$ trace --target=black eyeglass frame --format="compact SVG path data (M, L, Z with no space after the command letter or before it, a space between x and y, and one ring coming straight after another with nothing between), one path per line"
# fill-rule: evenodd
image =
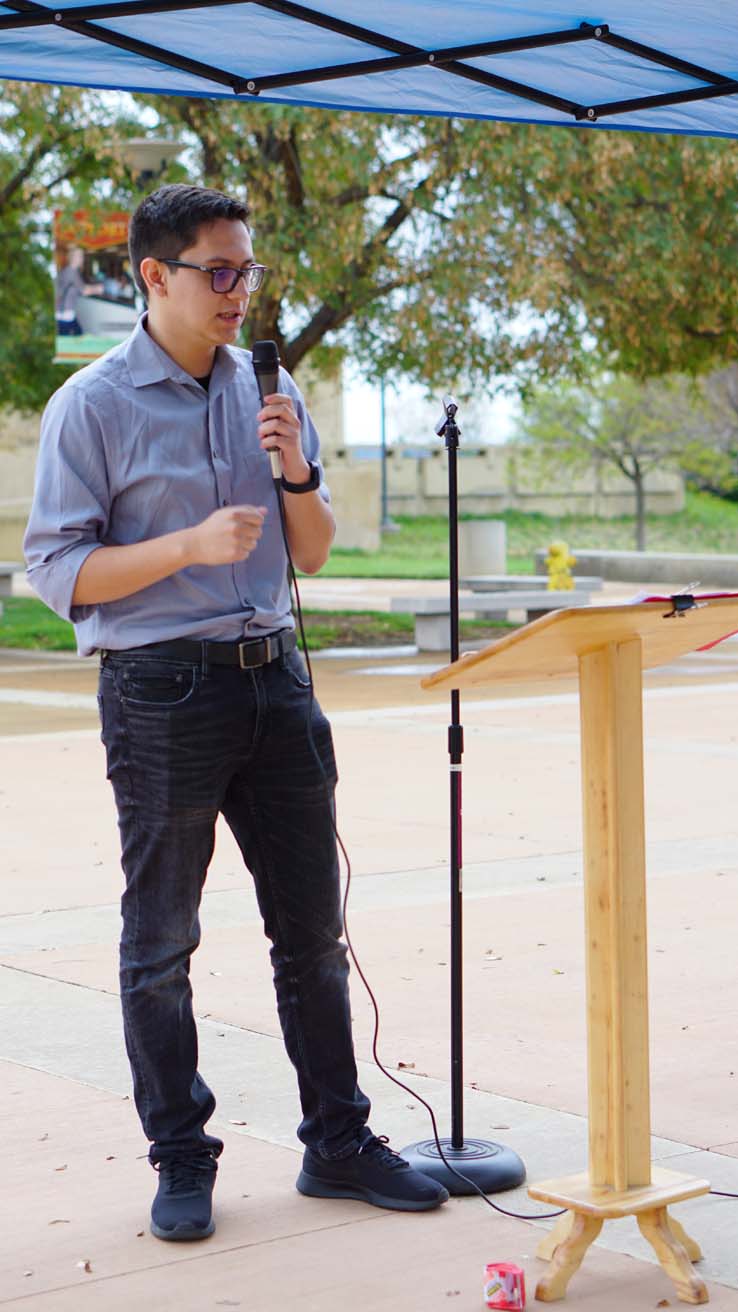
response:
M219 266L215 268L163 257L157 257L163 264L194 269L211 274L211 290L217 294L229 294L234 290L241 278L243 278L248 293L250 294L259 290L263 283L264 277L269 268L265 265L255 264L236 269L226 266ZM215 276L226 271L233 275L233 281L230 287L222 289L215 288ZM258 276L255 285L251 285L254 273Z

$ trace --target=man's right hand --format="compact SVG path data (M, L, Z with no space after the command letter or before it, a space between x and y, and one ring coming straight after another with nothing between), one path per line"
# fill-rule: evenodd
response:
M219 508L198 525L188 531L189 563L194 564L214 565L234 563L248 557L258 543L267 511L265 506L240 505Z
M101 546L92 551L82 563L76 581L72 601L74 606L90 606L126 598L188 566L198 564L213 565L233 563L246 558L254 549L261 535L266 508L242 505L218 509L196 526L171 532L160 537L122 546Z

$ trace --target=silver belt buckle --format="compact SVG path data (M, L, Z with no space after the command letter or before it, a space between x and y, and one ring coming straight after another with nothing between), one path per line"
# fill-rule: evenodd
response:
M247 669L256 668L273 660L280 654L280 643L279 636L270 635L261 640L251 640L242 642L238 645L239 665L241 669ZM261 661L252 663L245 662L245 651L247 647L259 645L265 653L264 657Z

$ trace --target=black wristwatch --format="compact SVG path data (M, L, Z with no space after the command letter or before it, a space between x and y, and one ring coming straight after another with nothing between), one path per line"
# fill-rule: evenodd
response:
M282 474L281 483L283 490L293 494L299 494L311 492L317 489L320 484L320 469L315 462L308 462L310 472L309 477L304 483L295 483L289 482Z

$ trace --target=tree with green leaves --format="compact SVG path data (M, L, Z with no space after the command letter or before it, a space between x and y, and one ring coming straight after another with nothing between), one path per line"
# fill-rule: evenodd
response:
M172 97L95 97L84 92L21 87L6 101L0 173L14 189L15 204L7 217L18 249L27 241L33 273L24 290L25 319L9 294L0 308L6 342L14 344L0 373L0 404L40 405L63 374L49 365L52 339L49 232L36 219L39 198L70 209L103 205L133 209L142 191L114 148L114 139L146 127L182 141L184 164L174 164L157 181L188 179L249 197L258 257L271 268L265 288L253 301L247 327L249 338L273 338L290 371L308 358L319 369L333 367L348 350L360 361L367 376L406 375L428 383L452 385L463 375L467 386L488 387L491 379L539 356L505 326L508 299L504 260L490 259L490 218L510 200L496 190L494 169L475 196L465 196L463 182L486 171L490 148L502 127L440 119L398 119Z
M69 368L52 364L55 338L51 226L54 207L74 200L75 206L86 201L98 184L122 169L112 154L113 133L130 135L136 128L135 122L125 118L101 96L68 88L7 82L0 107L0 249L4 271L0 283L0 404L28 411L38 408L69 373Z
M701 401L698 428L692 450L688 452L684 464L693 482L705 490L734 499L738 499L738 364L732 364L707 375L699 381Z
M263 290L251 305L247 329L253 338L274 338L286 367L292 371L309 355L313 365L330 366L350 351L369 377L406 375L429 385L445 380L450 388L463 375L467 385L488 388L490 380L527 360L526 342L511 332L506 321L509 294L505 261L496 257L490 238L495 213L510 204L510 196L498 185L495 164L497 138L506 130L497 126L449 119L395 117L163 97L142 97L142 101L158 115L159 126L192 146L192 168L197 181L246 196L252 209L255 250L270 271ZM485 186L467 191L468 180L485 174Z
M583 470L591 469L593 463L613 467L631 483L635 497L636 550L646 550L646 479L653 470L682 469L686 461L694 460L699 442L696 435L699 401L690 386L678 378L641 382L625 375L594 379L587 385L569 383L539 388L527 399L517 437L539 457L545 469L554 465Z
M550 356L567 372L578 371L592 353L617 371L644 378L673 373L699 374L738 358L738 174L734 141L609 131L559 131L552 133L521 128L522 151L498 150L496 170L508 159L509 193L518 197L497 237L510 260L510 284L518 301L541 319Z
M290 370L305 360L328 369L350 352L368 377L409 377L431 386L493 392L499 378L513 376L522 389L542 379L585 371L596 354L611 368L641 376L702 370L734 358L738 339L738 282L733 274L738 180L732 143L449 119L354 114L182 97L124 96L9 84L0 124L0 224L8 271L0 301L0 404L41 405L62 374L50 365L52 323L48 213L39 220L39 205L106 204L133 209L142 192L110 143L144 128L182 141L183 157L160 180L188 179L249 196L257 255L271 270L246 322L249 338L273 338Z

